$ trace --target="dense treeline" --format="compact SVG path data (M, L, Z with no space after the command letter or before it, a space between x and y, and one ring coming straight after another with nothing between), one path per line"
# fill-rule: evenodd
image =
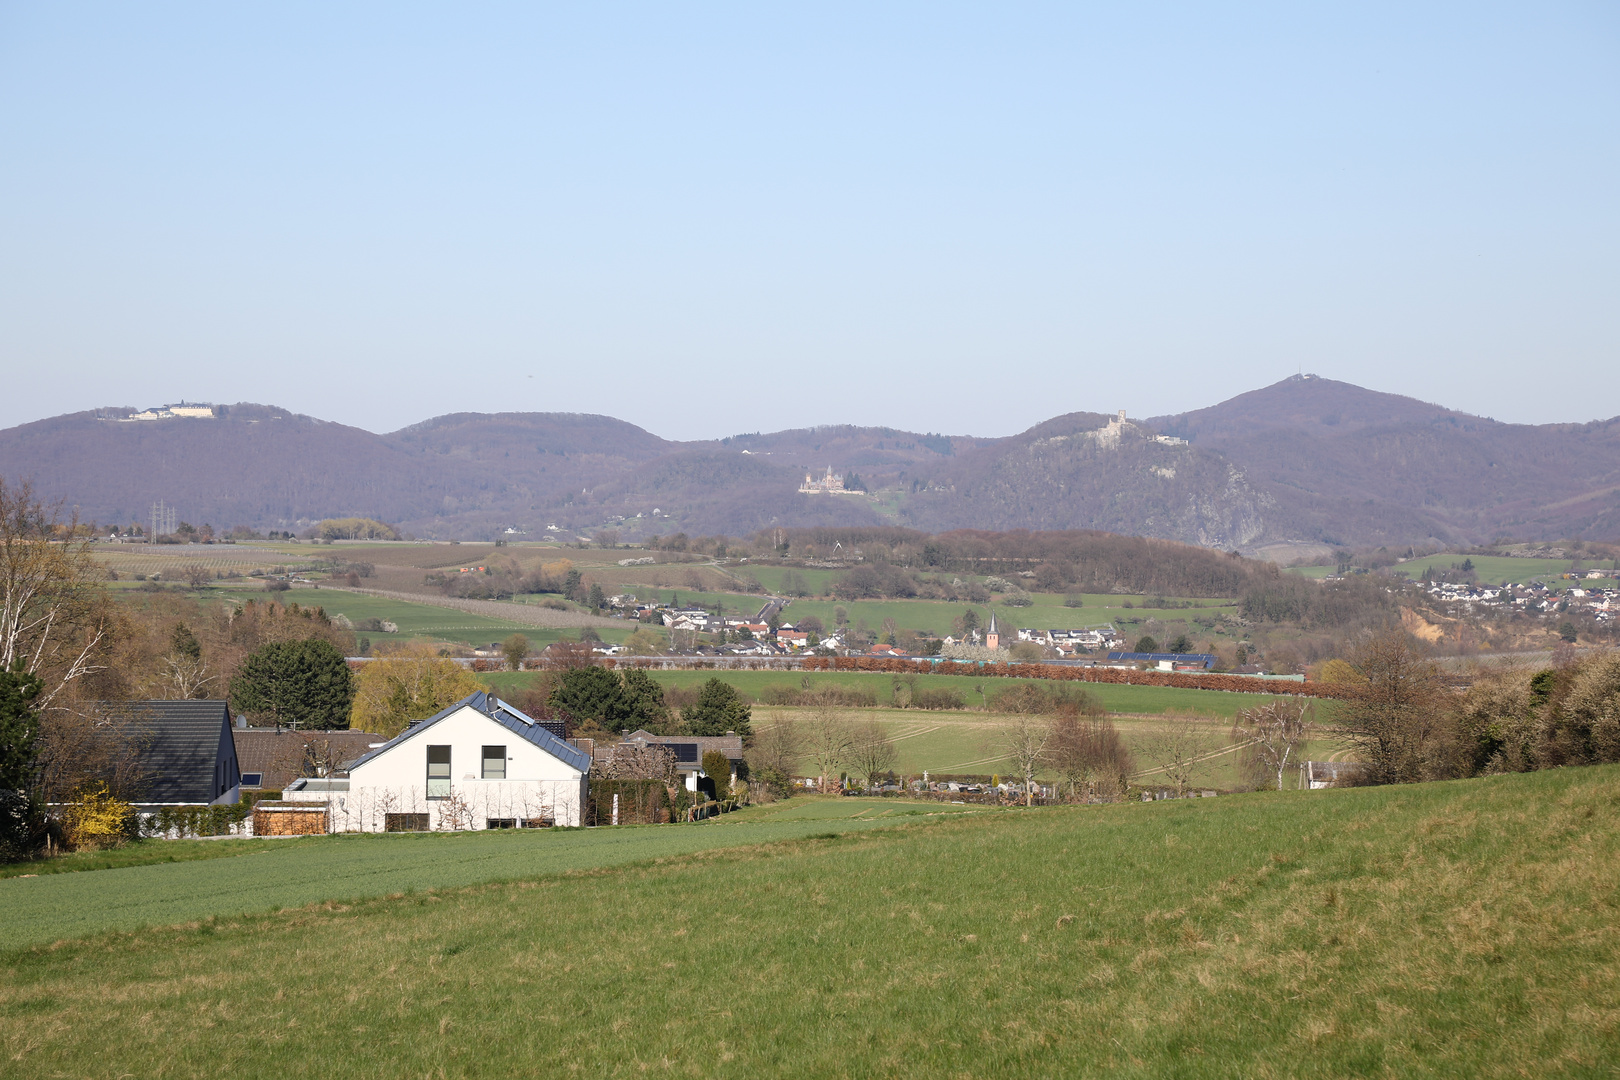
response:
M1432 780L1620 761L1620 653L1609 651L1579 657L1568 647L1556 651L1551 668L1502 668L1482 673L1462 695L1451 689L1409 636L1395 627L1361 637L1344 661L1334 661L1323 675L1340 700L1331 714L1334 727L1355 748L1359 783L1394 783Z
M1320 582L1294 575L1277 575L1254 583L1241 593L1240 611L1243 617L1256 622L1293 623L1305 628L1346 628L1385 618L1394 606L1396 595L1388 578L1360 575L1336 581Z
M1534 671L1520 669L1499 673L1475 682L1456 709L1457 724L1468 753L1467 764L1474 772L1506 772L1620 761L1620 654L1595 654L1580 660L1569 658L1551 668Z

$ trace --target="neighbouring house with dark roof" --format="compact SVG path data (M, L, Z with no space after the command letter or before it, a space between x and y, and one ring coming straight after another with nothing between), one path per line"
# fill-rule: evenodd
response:
M688 790L698 791L698 780L703 774L701 764L703 755L711 751L719 751L730 760L732 777L737 775L740 763L744 760L743 738L738 735L708 736L659 736L641 729L627 735L618 743L597 743L593 751L598 762L611 758L615 747L624 745L661 746L668 748L674 756L676 769L681 775Z
M240 773L228 704L223 700L150 700L98 703L98 709L105 714L119 714L120 729L137 749L142 784L135 804L141 811L154 811L165 806L233 804L239 801Z
M332 832L357 832L448 830L581 825L583 820L592 755L558 737L550 728L493 695L479 691L410 726L401 735L373 747L348 765L348 775L292 782L284 792L284 801L324 803Z
M318 777L345 770L348 765L387 741L384 736L373 733L344 730L324 731L259 728L237 728L234 733L237 757L241 773L241 785L244 790L282 791L293 781L301 777Z

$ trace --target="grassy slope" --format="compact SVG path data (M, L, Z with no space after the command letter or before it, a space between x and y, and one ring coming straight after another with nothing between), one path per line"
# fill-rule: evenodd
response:
M764 1076L1428 1076L1611 1075L1620 1051L1619 768L1599 768L1400 788L1007 813L673 858L638 866L107 937L11 954L0 973L0 1059L11 1075L284 1076L315 1063L341 1076L641 1075Z
M17 863L0 864L0 878L7 878L122 868L139 865L205 860L228 857L265 850L282 841L248 838L224 839L180 840L133 844L99 851L87 850Z
M951 810L936 803L884 804L835 801L830 809L786 814L741 813L698 826L375 836L356 835L262 841L236 859L174 862L163 859L167 841L147 841L125 850L130 862L151 856L147 864L89 873L68 873L31 879L0 881L0 949L116 928L120 929L381 895L397 891L470 884L591 869L717 847L772 842L824 830L892 825L905 811L921 815ZM871 807L891 812L879 817Z

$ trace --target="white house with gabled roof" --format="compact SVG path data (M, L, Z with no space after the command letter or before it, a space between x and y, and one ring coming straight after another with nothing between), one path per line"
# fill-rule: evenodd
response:
M322 793L331 813L332 831L418 831L582 825L591 756L496 696L479 691L426 719L413 722L403 734L374 748L348 766L347 791L335 789Z

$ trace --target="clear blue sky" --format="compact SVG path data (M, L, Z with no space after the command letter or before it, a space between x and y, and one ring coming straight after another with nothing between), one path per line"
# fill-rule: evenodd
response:
M450 410L608 412L675 439L838 422L1000 435L1076 408L1150 415L1200 407L1303 369L1512 421L1583 420L1620 414L1620 6L1604 3L908 4L0 3L0 426L106 404L257 400L384 432Z

